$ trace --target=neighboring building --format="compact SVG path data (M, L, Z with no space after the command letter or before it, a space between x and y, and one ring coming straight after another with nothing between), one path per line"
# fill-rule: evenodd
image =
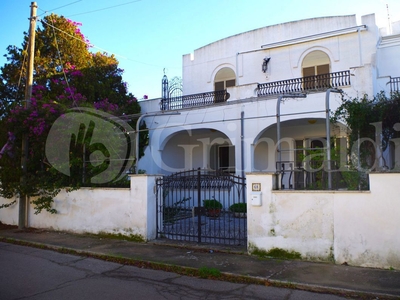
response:
M335 144L346 145L347 127L342 125L326 127L327 102L330 110L335 110L341 102L341 94L335 89L340 89L347 97L361 97L365 94L372 96L383 90L388 93L399 88L400 66L400 22L393 23L390 35L376 27L374 14L362 16L361 25L357 25L355 15L316 18L274 25L235 35L212 43L183 56L183 96L141 101L142 111L149 131L150 143L138 165L138 169L144 169L149 174L168 174L178 171L196 168L221 169L241 175L247 172L301 169L305 167L301 161L304 148L326 147L326 137L335 137ZM295 177L286 176L282 183L287 187L302 184L305 179L303 175ZM346 164L344 156L341 163ZM282 142L277 145L278 138Z

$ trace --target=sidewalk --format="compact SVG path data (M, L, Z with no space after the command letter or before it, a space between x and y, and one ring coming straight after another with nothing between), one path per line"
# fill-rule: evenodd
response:
M100 238L93 235L80 235L63 232L31 229L21 231L11 227L0 230L0 242L13 242L28 246L45 247L53 250L69 252L73 254L89 255L103 259L111 258L120 261L144 267L175 271L179 272L179 268L186 270L205 268L212 269L218 269L224 275L231 275L220 279L229 278L249 282L307 290L365 299L400 299L400 271L355 267L325 263L317 263L294 260L263 259L234 251L228 252L222 248L214 245L203 245L173 244L169 241L160 241L144 243L139 243L115 239Z

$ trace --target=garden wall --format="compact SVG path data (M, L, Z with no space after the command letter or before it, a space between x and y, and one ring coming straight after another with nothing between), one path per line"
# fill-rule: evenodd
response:
M147 240L155 239L156 235L156 226L155 215L156 205L154 189L156 176L142 175L131 175L131 188L82 188L76 191L68 192L64 190L60 192L55 199L53 207L57 210L57 214L53 214L43 211L37 215L34 214L34 210L32 205L29 206L28 213L28 227L58 230L79 233L106 233L121 234L129 236L134 236ZM6 208L0 209L0 221L5 224L14 225L18 225L18 200L16 205ZM9 199L0 199L0 205L4 203L10 203Z
M400 196L400 174L390 173L378 173L370 174L370 191L273 191L274 174L247 173L248 248L250 252L259 250L267 252L274 248L280 248L290 252L299 252L303 259L329 261L335 261L338 265L346 262L350 265L371 267L400 269ZM252 191L253 184L261 184L261 192ZM257 197L257 193L261 199L261 205L257 207Z
M357 266L400 269L400 184L400 174L390 173L375 173L369 175L370 191L279 191L273 190L275 175L266 173L248 173L247 178L247 211L248 247L249 253L258 250L267 252L272 249L278 248L299 253L303 259L318 261L334 261L338 264L346 263ZM85 188L68 193L62 191L55 199L54 208L59 212L53 215L46 212L35 215L33 207L29 206L28 219L29 227L84 233L109 233L140 237L145 240L156 239L156 211L155 182L158 175L132 175L130 189L98 188ZM18 204L0 210L0 221L5 224L18 225ZM9 203L8 199L0 199L0 204Z

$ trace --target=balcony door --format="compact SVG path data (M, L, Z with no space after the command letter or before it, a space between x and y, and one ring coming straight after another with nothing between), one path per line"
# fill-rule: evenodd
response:
M215 100L215 102L221 102L225 101L225 99L224 94L220 92L225 90L229 87L234 87L236 84L236 76L234 71L230 68L225 67L218 71L215 77L214 82Z
M214 90L217 91L225 90L226 88L235 86L236 84L236 77L235 72L230 68L226 67L221 69L217 72L217 73L214 79Z
M330 87L330 60L328 55L322 51L316 50L318 51L313 51L306 55L307 56L303 59L302 66L303 84L305 90L314 89L326 89Z

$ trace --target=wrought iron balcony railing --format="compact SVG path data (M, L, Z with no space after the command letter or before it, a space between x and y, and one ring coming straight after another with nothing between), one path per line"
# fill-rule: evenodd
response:
M389 80L390 88L390 92L392 93L396 92L400 92L400 77L390 77L390 82Z
M160 105L161 110L172 110L185 108L206 106L227 101L230 95L226 90L220 90L222 91L217 91L201 93L169 98L161 100Z
M308 93L325 91L329 88L341 87L350 85L350 72L348 69L347 71L343 71L318 75L298 78L289 79L273 82L258 84L258 97L263 96L284 94L287 93ZM160 108L162 111L205 106L212 105L218 103L226 102L230 96L226 89L220 91L216 91L194 94L162 99L160 103ZM393 80L393 86L399 89L400 78L391 78L391 89Z
M345 86L350 86L350 72L348 69L347 71L343 71L312 76L297 78L289 79L273 82L258 84L258 96L276 95L280 94L291 93L304 93L319 92L327 90L329 88L333 88Z

